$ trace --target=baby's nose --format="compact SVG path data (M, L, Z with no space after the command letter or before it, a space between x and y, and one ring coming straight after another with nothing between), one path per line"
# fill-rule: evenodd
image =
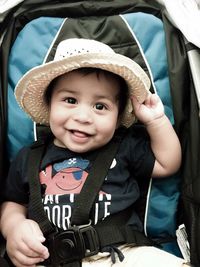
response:
M74 117L74 119L82 123L91 123L92 121L92 113L90 108L88 107L82 106L78 108Z

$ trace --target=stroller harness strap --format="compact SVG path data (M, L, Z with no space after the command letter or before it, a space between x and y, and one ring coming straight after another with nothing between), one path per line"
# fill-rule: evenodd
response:
M54 224L50 222L44 210L41 194L41 185L38 177L41 161L46 149L46 145L44 141L36 141L31 147L28 163L28 172L30 196L30 206L32 211L30 218L36 221L39 225L46 239L46 244L50 253L50 257L44 263L45 266L59 267L57 266L76 267L81 266L82 259L96 254L106 247L118 244L129 243L136 245L153 245L153 241L149 239L142 233L132 229L131 227L126 225L130 215L130 211L131 207L123 211L108 217L94 225L90 219L90 216L93 205L98 194L114 157L117 151L122 138L125 132L125 128L122 128L109 144L105 145L99 152L96 158L88 176L80 193L77 197L74 204L75 204L71 219L71 223L66 231L58 229Z

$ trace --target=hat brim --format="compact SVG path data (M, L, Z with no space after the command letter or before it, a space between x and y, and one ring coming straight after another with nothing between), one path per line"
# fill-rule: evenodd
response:
M124 78L127 83L129 91L129 96L135 96L140 103L144 102L147 96L150 86L150 81L147 75L139 65L129 58L119 54L113 53L114 54L91 53L87 54L84 54L68 57L61 60L50 62L36 67L27 72L19 81L15 90L15 95L18 103L31 118L37 123L47 125L49 124L49 109L44 100L44 94L48 86L52 80L61 75L76 69L87 67L99 68L105 70L112 72ZM133 123L135 119L132 112L132 106L130 100L123 114L121 123L128 127Z

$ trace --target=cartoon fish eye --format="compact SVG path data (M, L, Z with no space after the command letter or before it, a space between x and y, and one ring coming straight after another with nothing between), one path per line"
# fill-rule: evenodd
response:
M80 180L81 179L83 175L83 171L81 170L77 171L75 171L72 173L74 178L77 180Z

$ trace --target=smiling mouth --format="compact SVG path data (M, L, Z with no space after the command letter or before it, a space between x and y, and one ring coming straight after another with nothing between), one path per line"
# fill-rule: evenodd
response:
M71 191L77 189L79 187L81 187L79 186L83 183L81 181L79 184L74 187L70 188L63 188L56 183L56 186L60 189L64 191Z

